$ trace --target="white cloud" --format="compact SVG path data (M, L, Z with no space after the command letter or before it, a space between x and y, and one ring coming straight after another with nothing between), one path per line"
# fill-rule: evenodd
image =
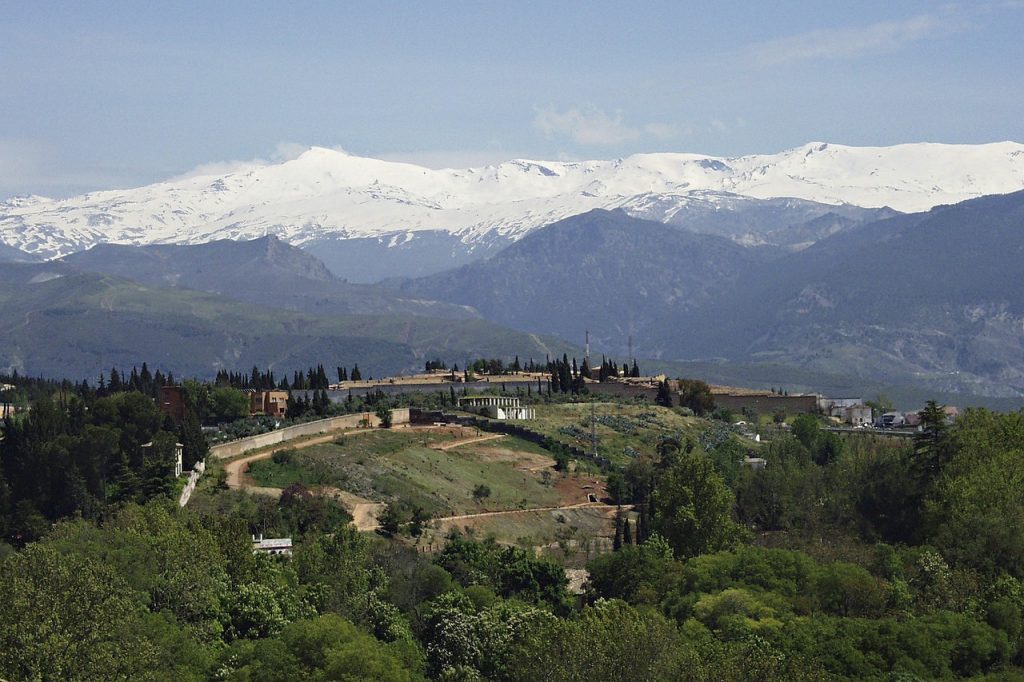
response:
M639 127L626 124L620 110L611 115L601 109L592 106L584 108L574 107L561 111L551 107L535 107L534 127L548 137L569 137L578 144L588 146L610 146L645 137L665 139L677 136L679 132L675 126L669 124L654 122Z
M310 149L311 145L292 142L279 142L271 153L266 158L258 157L247 160L231 160L204 163L169 179L173 181L208 175L223 175L249 169L293 160ZM337 151L346 152L340 146L328 147Z
M878 22L870 25L832 29L822 29L785 37L753 45L749 49L750 56L761 65L767 66L806 60L851 58L863 55L891 52L904 46L927 38L959 32L966 29L968 23L955 6L950 6L940 13L925 13L904 20Z
M611 117L601 109L591 108L584 110L574 107L564 111L558 111L551 107L537 109L533 125L546 136L569 136L579 144L588 145L613 145L638 138L641 133L638 129L624 125L621 112L617 112Z
M498 164L513 158L528 158L531 154L505 151L498 149L485 149L481 150L425 150L376 154L374 156L382 160L409 163L433 169L453 168L458 169L479 167Z

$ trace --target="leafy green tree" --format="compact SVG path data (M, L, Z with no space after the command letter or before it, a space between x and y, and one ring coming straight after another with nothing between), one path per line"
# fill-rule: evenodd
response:
M337 526L333 534L316 537L299 545L293 556L293 563L300 580L320 594L319 600L315 605L320 612L333 611L343 615L358 613L356 602L365 601L366 596L371 590L371 575L368 565L368 540L349 524Z
M864 404L872 409L873 413L876 418L885 413L893 411L895 408L894 404L890 398L885 394L877 394L874 399L866 400L865 399Z
M886 607L887 594L878 580L863 568L849 564L835 563L821 569L816 580L816 590L822 609L843 617L857 617L876 618L882 616Z
M102 562L120 574L137 593L141 594L150 610L171 612L181 623L188 624L202 639L220 636L223 613L221 601L227 589L228 581L223 558L216 540L195 516L171 502L165 505L153 503L143 506L130 505L122 509L100 528L84 521L66 522L59 525L46 540L47 545L67 554L73 554Z
M578 618L540 621L519 639L508 679L525 681L540 680L559 680L585 682L629 680L660 680L701 679L701 663L697 652L687 644L675 625L654 611L633 608L623 602L602 600L593 606L584 608Z
M491 489L485 484L482 483L475 486L472 493L474 500L479 503L486 498L490 497L491 493Z
M392 414L388 404L382 401L378 405L376 409L376 415L380 421L380 427L386 429L392 428Z
M604 555L589 562L587 567L589 574L588 589L596 597L623 599L633 604L657 604L668 585L678 578L683 564L672 560L672 550L661 536L655 535L642 544L623 546L620 551Z
M241 649L236 656L244 658L229 675L229 680L342 680L356 682L411 682L422 678L418 671L408 666L394 649L363 632L351 623L334 614L327 614L314 619L297 622L285 627L278 638L262 640L249 650Z
M799 414L792 422L791 427L793 436L806 448L810 451L815 450L820 430L820 424L817 418L809 414Z
M384 509L379 513L377 519L381 532L390 537L397 535L410 520L411 515L404 505L393 502L386 505Z
M153 646L139 635L138 626L142 610L128 587L111 568L91 559L61 554L49 547L34 545L0 564L0 677L11 679L68 680L125 680L142 678L157 656Z
M657 477L652 495L652 528L666 538L678 558L689 557L732 547L742 536L742 529L732 520L733 496L708 457L696 451L682 454Z
M654 403L663 407L673 407L673 400L672 391L668 379L666 379L659 383Z
M273 636L279 633L287 621L276 594L269 586L258 583L245 583L233 587L228 593L225 602L225 607L231 627L228 636L232 638L261 638Z
M679 379L677 383L679 394L679 406L691 409L697 416L703 416L714 411L715 407L714 398L709 385L703 381L687 379Z
M249 416L250 402L248 396L241 391L230 387L218 387L211 391L209 397L209 417L216 422L230 422Z
M554 620L553 616L542 609L514 602L496 602L479 610L466 594L450 592L440 596L425 606L423 639L427 654L428 670L432 676L444 679L506 679L516 674L515 648L529 631Z
M566 590L567 581L562 567L550 560L538 558L518 547L501 547L491 537L481 543L458 536L450 536L444 548L435 558L435 562L446 570L456 580L464 586L481 585L492 588L503 597L514 597L533 602L544 602L556 606L562 606L568 597Z

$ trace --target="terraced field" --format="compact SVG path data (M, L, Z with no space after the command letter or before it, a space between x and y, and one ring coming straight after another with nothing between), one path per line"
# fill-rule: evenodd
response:
M499 511L560 506L568 496L570 503L591 501L585 488L603 496L600 480L581 477L565 477L553 471L554 461L545 450L528 442L510 437L481 440L475 430L456 428L442 430L426 429L381 430L350 436L297 451L284 458L262 460L251 464L247 473L253 486L282 488L296 482L312 487L337 488L366 499L378 502L400 501L423 508L434 518ZM473 493L478 486L485 486L490 494L477 498Z
M685 417L670 409L651 405L636 405L616 403L598 403L592 408L596 422L597 447L598 454L623 465L638 454L654 454L660 437L674 436L684 440L688 437L697 439L707 423L695 417ZM590 402L537 405L537 418L523 424L528 428L563 443L577 447L589 452L591 448L591 422L592 410Z

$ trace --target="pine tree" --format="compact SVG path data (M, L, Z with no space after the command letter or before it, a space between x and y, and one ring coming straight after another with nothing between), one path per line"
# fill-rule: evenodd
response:
M670 385L667 379L666 379L659 383L657 394L655 398L655 403L660 406L669 408L673 406L673 399Z
M920 420L920 431L913 437L914 452L911 473L925 489L932 484L950 458L951 450L945 411L933 400L929 400L923 410L919 412Z
M640 510L637 525L637 542L640 543L644 542L649 537L650 531L650 524L647 501L643 500L640 504Z
M110 393L116 393L124 390L122 379L120 374L116 368L112 368L108 384Z
M190 471L196 463L204 460L209 452L209 447L198 418L194 411L188 409L178 429L178 438L183 446L183 468Z

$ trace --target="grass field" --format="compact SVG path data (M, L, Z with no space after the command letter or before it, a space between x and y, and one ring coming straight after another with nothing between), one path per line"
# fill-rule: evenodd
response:
M597 403L594 407L599 454L622 465L640 453L654 455L659 439L664 436L675 436L685 440L686 436L696 437L706 426L706 421L693 417L685 417L670 409L657 406L614 403ZM563 403L537 406L537 418L523 424L529 428L564 443L591 451L591 403Z
M543 449L524 441L509 437L457 447L444 451L432 448L451 442L462 435L457 428L446 431L409 430L382 430L352 436L294 452L290 463L279 463L269 460L252 463L248 474L257 486L285 487L293 483L338 488L374 501L387 502L398 500L423 508L434 517L558 505L563 496L551 468L553 461ZM478 502L472 492L479 485L488 486L490 494Z

